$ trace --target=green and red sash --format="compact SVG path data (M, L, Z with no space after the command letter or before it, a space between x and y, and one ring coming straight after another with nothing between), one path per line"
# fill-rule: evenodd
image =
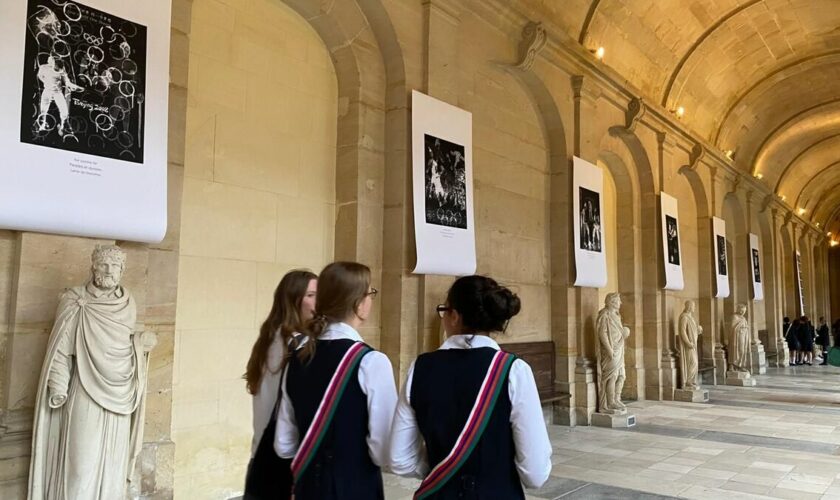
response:
M425 499L437 492L451 479L466 462L483 434L499 396L505 379L515 358L512 354L499 350L493 357L475 402L464 427L450 452L443 461L437 464L422 482L419 488L414 495L415 500Z
M373 349L361 342L355 342L344 355L330 381L312 421L291 464L293 481L297 483L316 454L330 425L339 402L348 384L363 356Z

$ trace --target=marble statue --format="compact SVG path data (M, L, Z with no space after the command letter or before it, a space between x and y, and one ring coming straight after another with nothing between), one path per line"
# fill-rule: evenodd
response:
M142 444L143 420L148 354L158 341L153 332L135 333L136 301L120 283L125 267L125 254L118 246L96 246L92 256L91 279L84 285L68 289L60 297L55 323L50 336L37 394L33 433L28 498L35 500L101 500L126 498L129 477Z
M749 351L751 338L750 331L750 327L746 317L746 305L739 303L736 307L736 311L733 315L730 327L727 349L729 370L735 372L749 372Z
M704 331L693 315L695 310L695 303L690 300L686 300L684 310L679 317L678 328L677 343L682 384L681 389L688 390L695 390L699 389L697 384L698 366L698 355L697 348L698 336Z
M621 394L625 380L624 355L624 344L630 333L630 329L622 324L619 311L621 304L620 293L609 293L605 300L605 307L599 311L596 323L597 337L598 412L612 415L626 412L626 407L621 401Z

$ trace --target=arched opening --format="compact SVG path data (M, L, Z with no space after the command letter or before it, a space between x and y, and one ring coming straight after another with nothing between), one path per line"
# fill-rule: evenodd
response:
M332 58L321 37L305 19L281 1L257 0L247 3L194 2L192 11L185 164L181 224L172 414L172 435L175 442L175 497L222 498L240 490L252 445L252 405L241 378L259 327L270 310L274 290L282 276L291 269L308 268L316 272L333 259L335 246L338 80Z

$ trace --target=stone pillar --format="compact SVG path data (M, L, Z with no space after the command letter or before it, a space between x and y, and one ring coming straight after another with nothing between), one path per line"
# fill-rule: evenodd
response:
M724 336L727 335L727 320L724 313L724 298L713 298L713 304L714 338L714 348L712 365L715 367L714 376L714 384L720 384L724 383L726 377L727 365L726 354L723 346ZM723 199L727 191L724 175L716 175L717 171L712 173L713 205L717 217L722 217ZM730 289L730 294L735 293ZM727 270L731 273L732 269Z
M675 342L677 331L677 324L674 318L674 313L680 310L679 299L674 291L661 289L659 295L661 313L658 330L660 334L659 343L661 350L660 366L661 386L661 399L666 400L674 400L674 391L678 388L678 378ZM677 175L679 166L675 158L675 145L672 137L667 134L657 132L659 184L660 191L668 193L673 183L673 177ZM661 225L661 217L657 216L654 221L657 228L657 266L660 276L660 287L664 282L664 261Z
M750 369L752 374L765 374L767 366L766 357L763 345L759 337L756 318L756 311L760 305L754 300L749 300L747 303L748 320L750 325L752 336L750 351ZM752 222L753 218L752 216L755 210L754 203L757 201L752 190L748 190L745 195L746 207L747 236L744 249L747 253L747 267L749 278L748 282L752 283L753 275L752 257L750 248L749 233L760 234L759 227L754 227ZM762 272L766 277L766 264L764 262ZM761 241L762 248L768 242ZM762 285L766 285L766 279L763 279ZM766 296L763 300L767 300Z
M585 287L573 287L572 292L574 303L574 320L570 325L573 329L569 334L575 336L578 349L578 357L575 362L574 395L574 417L577 425L590 425L592 416L597 409L597 394L595 336L595 320L599 306L597 289ZM595 119L598 115L597 104L599 93L593 82L581 76L573 76L571 82L574 98L574 154L594 164L598 157L597 145L593 138L598 137ZM572 176L569 176L567 192L571 191Z
M779 237L782 221L778 208L774 206L769 211L765 210L764 215L770 217L770 242L764 246L764 257L765 267L764 274L766 278L765 290L766 311L765 315L767 323L768 337L768 351L776 354L774 366L780 367L787 366L789 361L789 354L784 337L785 332L781 331L784 314L782 285L784 281L784 270L782 256L779 250Z

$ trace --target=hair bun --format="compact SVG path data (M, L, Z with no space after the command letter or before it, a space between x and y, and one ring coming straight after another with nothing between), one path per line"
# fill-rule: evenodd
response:
M483 298L483 305L487 314L497 321L507 321L520 312L521 306L521 302L518 296L505 287L499 286L489 289Z

